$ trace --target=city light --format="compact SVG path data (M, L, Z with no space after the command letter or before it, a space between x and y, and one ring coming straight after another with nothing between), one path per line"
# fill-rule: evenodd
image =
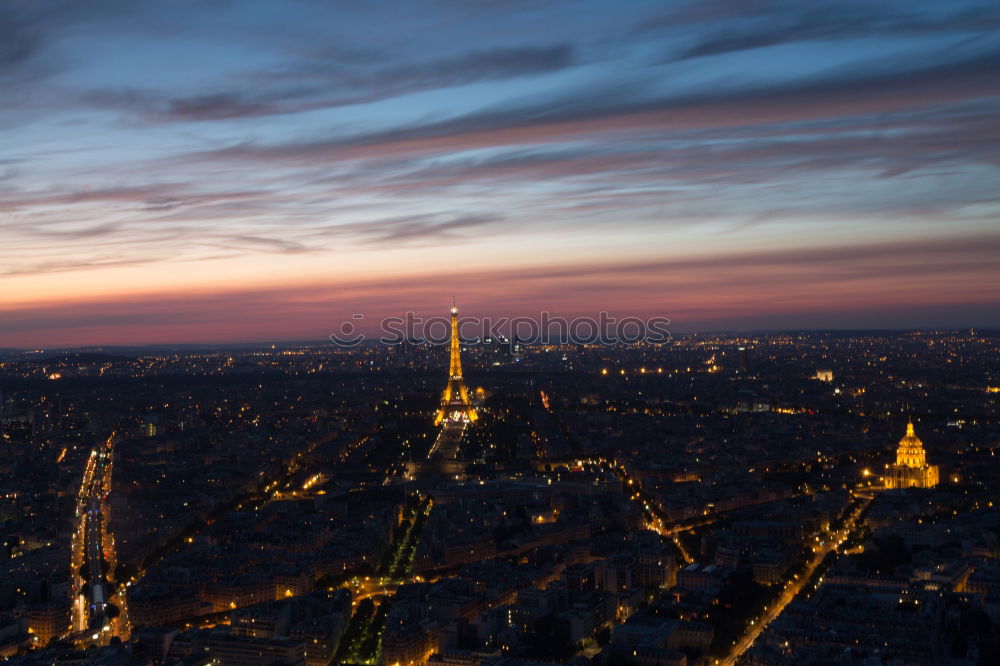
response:
M1000 261L997 61L1000 9L984 0L934 3L591 3L123 3L9 2L0 7L2 269L0 287L0 658L15 663L391 664L401 666L548 664L773 666L844 663L987 664L998 652L1000 381Z

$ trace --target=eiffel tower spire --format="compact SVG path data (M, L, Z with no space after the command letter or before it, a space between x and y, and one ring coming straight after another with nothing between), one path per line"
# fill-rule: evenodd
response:
M477 420L477 415L470 402L467 389L463 378L460 353L460 342L458 328L458 310L454 303L451 308L451 327L449 377L447 385L442 395L441 403L434 422L436 426L447 420L466 422L473 422Z

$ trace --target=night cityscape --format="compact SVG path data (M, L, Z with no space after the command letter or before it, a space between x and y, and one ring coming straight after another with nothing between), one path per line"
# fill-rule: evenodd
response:
M146 666L994 666L1000 663L1000 113L1000 6L985 2L648 0L523 2L252 0L238 2L14 0L0 4L0 538L0 662L19 665Z

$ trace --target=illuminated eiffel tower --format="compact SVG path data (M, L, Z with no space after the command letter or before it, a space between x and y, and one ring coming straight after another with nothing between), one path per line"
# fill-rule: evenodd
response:
M460 423L468 423L475 422L478 417L470 401L468 391L463 378L460 353L460 345L457 314L458 310L453 303L451 310L451 329L449 379L446 387L443 392L441 402L434 421L435 425L449 422Z

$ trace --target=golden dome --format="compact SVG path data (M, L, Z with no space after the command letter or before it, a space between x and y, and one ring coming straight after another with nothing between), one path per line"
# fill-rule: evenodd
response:
M906 435L900 440L900 446L917 447L922 447L922 442L915 434L914 426L911 420L907 425Z
M907 428L905 436L899 442L899 446L897 452L897 464L913 467L921 467L926 464L926 460L922 442L915 434L912 421L907 423Z

